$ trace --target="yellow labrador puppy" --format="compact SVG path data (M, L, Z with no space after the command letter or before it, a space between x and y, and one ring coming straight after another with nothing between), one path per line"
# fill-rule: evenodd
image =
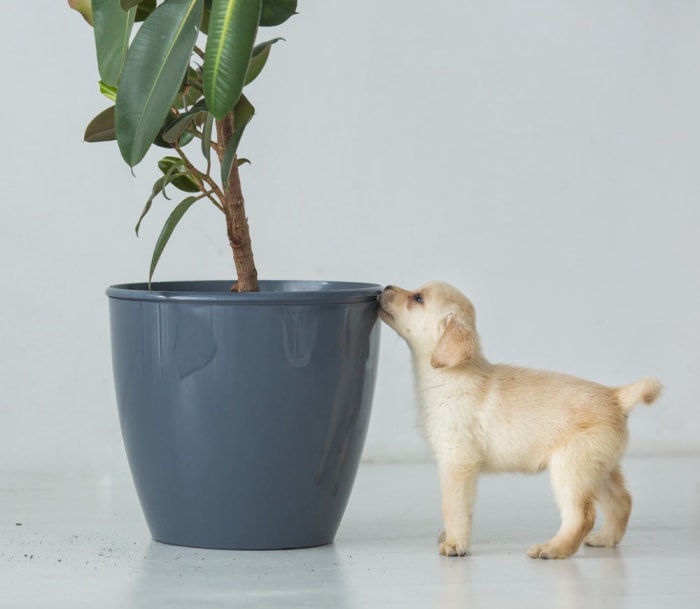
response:
M583 541L589 546L612 547L619 543L625 533L632 502L620 470L620 462L628 439L626 420L631 409L640 402L652 403L662 390L659 380L648 378L620 387L612 388L566 375L490 363L482 354L472 303L454 287L434 281L413 292L388 285L380 296L380 317L407 342L412 352L418 395L420 424L438 462L445 532L439 538L439 553L447 556L463 556L469 551L477 475L483 472L538 472L549 467L553 489L561 514L561 527L552 539L527 551L532 558L565 558L575 553ZM598 533L590 534L594 524L596 500L602 509L605 521Z

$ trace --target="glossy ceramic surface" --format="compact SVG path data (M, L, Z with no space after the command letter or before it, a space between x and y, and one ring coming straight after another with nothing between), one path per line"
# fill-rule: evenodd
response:
M263 549L301 547L325 544L333 539L349 497L365 439L375 381L379 339L376 298L381 287L369 284L302 282L262 282L260 294L230 294L228 281L155 284L149 293L141 283L109 288L114 376L123 437L135 484L151 533L156 540L174 544L214 548Z

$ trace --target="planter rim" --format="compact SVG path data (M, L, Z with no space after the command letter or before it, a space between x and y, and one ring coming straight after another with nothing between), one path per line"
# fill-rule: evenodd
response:
M138 301L160 301L241 304L316 304L370 302L376 299L382 288L379 284L355 282L308 280L263 280L259 282L260 291L253 293L239 293L230 291L232 280L198 280L194 281L177 281L153 282L149 291L147 282L116 284L107 288L106 294L109 298Z

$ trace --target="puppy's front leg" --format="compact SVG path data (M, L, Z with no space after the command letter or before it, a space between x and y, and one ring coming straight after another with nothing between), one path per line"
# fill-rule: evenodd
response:
M438 540L439 546L439 554L447 556L463 556L468 554L471 536L472 513L475 496L477 478L479 471L478 464L467 465L463 464L439 463L439 467L442 501L442 511L445 530Z

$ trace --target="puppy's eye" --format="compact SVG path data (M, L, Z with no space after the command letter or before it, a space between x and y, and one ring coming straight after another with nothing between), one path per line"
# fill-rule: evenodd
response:
M413 297L413 299L416 303L423 304L424 302L423 298L421 294L414 294Z

